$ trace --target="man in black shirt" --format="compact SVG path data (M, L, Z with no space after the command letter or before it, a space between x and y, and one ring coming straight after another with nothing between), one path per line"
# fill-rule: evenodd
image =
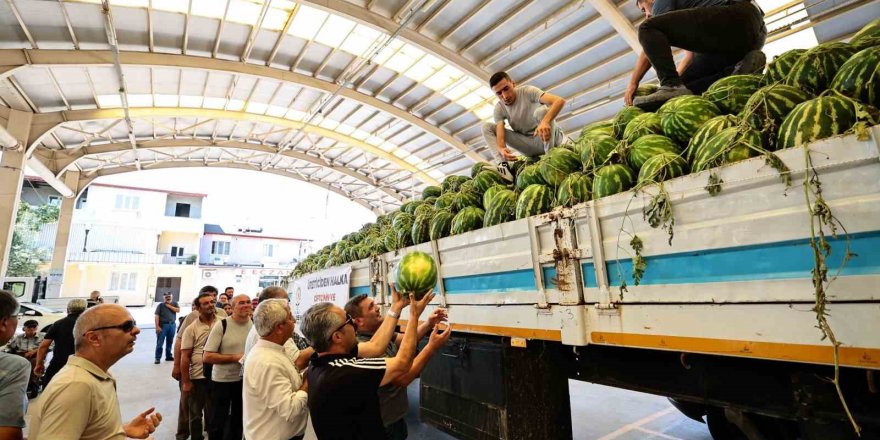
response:
M33 372L38 376L42 376L42 385L44 389L59 370L66 365L69 356L75 353L73 330L75 322L87 307L86 300L77 298L69 301L67 309L68 315L55 323L51 326L38 349L36 364ZM54 340L54 353L47 369L44 365L46 356Z
M654 111L666 101L677 96L701 93L717 80L728 75L759 73L765 66L766 58L761 51L766 39L767 31L763 19L763 12L753 0L636 0L638 6L647 18L639 27L638 36L643 52L639 57L625 95L625 104L634 105L648 111ZM655 70L661 85L660 89L651 95L634 98L638 84L652 65ZM672 46L685 50L685 57L677 69L672 55Z
M353 319L341 308L331 303L320 303L313 306L307 311L302 320L302 331L315 350L307 376L309 391L309 405L313 426L318 437L323 440L364 439L385 439L385 431L380 413L378 389L405 375L411 368L416 349L418 319L434 295L430 292L418 302L410 295L410 314L403 340L396 356L392 358L358 358L358 342Z

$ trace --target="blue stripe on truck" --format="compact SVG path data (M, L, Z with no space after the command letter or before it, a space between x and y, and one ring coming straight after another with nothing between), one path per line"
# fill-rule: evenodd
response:
M804 278L810 278L813 261L809 240L795 240L784 242L654 256L647 256L647 269L639 285L686 284ZM512 271L444 278L447 294L466 294L499 293L536 290L533 269L523 269ZM840 275L857 275L880 274L880 231L850 235L851 252L858 255L850 260ZM619 271L625 276L628 284L633 285L631 260L625 260L606 262L610 285L616 286L620 284ZM844 255L844 239L829 239L833 251L827 261L830 276L835 274L840 266ZM595 271L592 262L582 263L585 288L597 288ZM554 267L543 267L545 289L553 289L556 272ZM367 286L352 287L352 295L370 292Z

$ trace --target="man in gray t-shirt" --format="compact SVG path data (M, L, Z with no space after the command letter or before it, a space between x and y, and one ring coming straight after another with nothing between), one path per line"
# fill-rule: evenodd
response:
M246 339L253 324L250 319L252 305L249 296L241 294L234 297L230 302L233 307L232 315L215 323L212 327L205 345L204 362L214 365L210 377L212 384L212 417L207 423L208 439L224 439L224 431L227 431L225 439L242 439L242 383L240 359L243 355ZM228 421L228 429L225 428Z
M535 87L527 85L518 86L505 72L497 72L490 79L490 86L499 99L494 111L494 122L486 122L483 126L483 134L489 148L498 163L517 159L511 148L528 157L537 157L562 143L564 134L554 121L566 102L563 98L543 91ZM508 169L503 165L498 167L501 174L512 179ZM510 129L505 128L505 121L509 124Z

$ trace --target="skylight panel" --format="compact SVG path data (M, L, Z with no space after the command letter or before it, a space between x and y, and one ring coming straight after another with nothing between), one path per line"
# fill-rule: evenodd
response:
M444 175L441 171L434 169L435 170L428 171L427 174L433 178L437 180L441 180L445 176Z
M489 104L483 104L475 110L475 113L478 118L482 120L486 120L493 116L494 108Z
M802 49L814 47L819 43L813 28L810 27L770 43L766 44L762 50L766 55L768 60L789 50L798 48Z
M371 136L364 141L372 145L377 146L381 145L385 140L376 136Z
M152 0L152 7L157 10L172 12L184 13L188 12L189 5L189 1L175 0Z
M245 104L243 100L235 99L230 99L227 104L226 108L231 111L241 111L244 107Z
M340 124L339 122L328 118L323 118L318 125L318 126L331 130L336 130L337 128Z
M116 94L111 95L97 95L97 102L100 108L104 108L117 107L121 107L122 105L120 96Z
M409 163L413 165L418 165L422 163L421 159L414 155L410 155L406 157L405 156L404 160Z
M127 97L128 103L130 107L153 107L153 99L152 95L148 94L128 94Z
M245 111L249 113L258 114L264 114L268 108L268 105L264 103L253 102L249 102L246 107Z
M301 111L291 109L286 113L285 118L291 120L300 121L305 117L305 113Z
M425 83L426 86L436 91L441 91L462 77L462 72L452 66L446 65L438 72L429 78Z
M155 107L178 107L179 102L179 98L177 95L156 94L154 97Z
M214 109L223 109L226 104L226 98L209 97L205 97L203 105L205 108Z
M469 94L472 89L470 89L467 87L465 82L460 81L454 86L443 94L451 100L455 101ZM471 106L466 106L464 107L468 108Z
M349 125L343 124L339 124L335 129L336 132L341 133L347 135L349 135L354 132L355 128Z
M353 29L355 25L353 21L334 15L330 15L315 38L315 41L326 45L333 48L338 48Z
M191 10L193 15L211 18L222 19L225 13L228 0L192 0Z
M466 109L471 109L485 100L475 93L468 93L456 100L456 102Z
M149 3L148 0L111 0L111 6L132 7L144 7L142 8L148 7ZM94 3L101 3L99 0Z
M374 63L383 64L395 54L399 50L403 47L403 43L398 40L392 40L380 51L374 59Z
M200 96L182 95L180 98L180 106L182 107L195 108L202 107L203 102L204 98Z
M291 12L288 10L284 10L274 7L270 7L267 11L262 23L261 27L268 30L279 31L283 29ZM275 2L272 3L274 6Z
M273 105L270 105L266 113L267 115L275 117L279 117L279 118L284 116L288 110L287 108Z
M257 23L262 9L262 5L250 1L240 0L230 0L229 9L226 19L229 21L253 26ZM173 0L177 2L181 0Z
M370 137L370 134L361 130L357 129L351 133L351 137L363 141L369 137Z
M306 40L313 40L327 17L327 13L318 9L303 5L301 5L298 10L290 27L287 33Z
M397 148L397 146L386 141L379 145L377 146L381 149L387 152L391 152Z

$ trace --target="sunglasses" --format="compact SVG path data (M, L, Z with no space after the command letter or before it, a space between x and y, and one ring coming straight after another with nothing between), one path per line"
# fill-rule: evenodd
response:
M131 333L136 326L136 320L129 320L117 325L100 327L89 330L86 333L89 331L95 331L111 329L117 329L121 330L125 333ZM86 334L84 332L83 336Z
M328 339L329 341L332 337L333 333L340 331L347 325L352 325L352 327L356 329L356 328L353 321L353 317L351 317L347 312L346 314L346 321L340 326L332 332Z

